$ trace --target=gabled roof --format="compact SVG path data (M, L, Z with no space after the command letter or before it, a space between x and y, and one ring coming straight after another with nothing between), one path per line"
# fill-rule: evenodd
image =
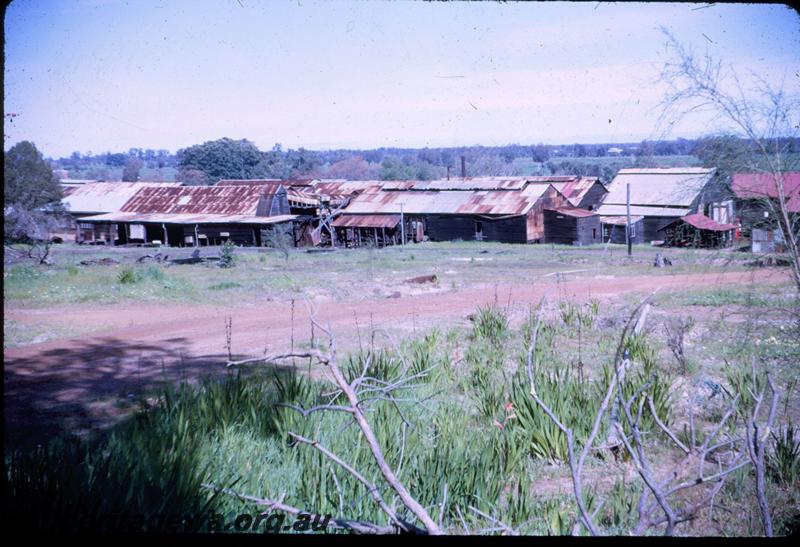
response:
M738 173L733 175L731 187L735 195L741 199L778 198L776 179L770 174L748 174ZM800 173L794 172L781 174L785 196L789 198L787 202L787 211L792 212L800 212Z
M142 213L206 215L210 214L233 215L256 215L261 200L275 194L281 187L280 185L238 185L236 186L193 186L144 188L140 190L120 208L120 212Z
M531 180L532 183L540 183L545 182L553 185L561 194L565 196L571 205L578 207L586 194L595 184L600 184L606 189L598 177L584 177L574 176L572 177L553 177L548 181L543 181ZM558 178L569 180L555 180Z
M148 182L88 182L84 184L76 185L68 191L62 201L67 210L73 213L104 213L117 211L132 197L140 190L147 188L170 188L180 187L180 183Z
M682 207L688 208L717 171L715 168L697 168L686 167L682 168L645 169L639 168L621 169L616 176L608 186L609 191L602 204L626 205L626 187L630 183L630 201L631 205L650 206L666 206L675 208Z

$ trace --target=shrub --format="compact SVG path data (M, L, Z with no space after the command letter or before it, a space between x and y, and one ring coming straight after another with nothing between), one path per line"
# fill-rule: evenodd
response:
M559 302L559 310L562 320L566 326L580 326L589 328L593 325L599 309L599 303L596 299L592 299L588 304L579 306L568 302Z
M166 275L164 271L161 267L153 265L149 265L143 270L139 271L139 277L142 279L149 279L155 281L165 281Z
M772 477L778 484L794 485L800 476L800 439L796 439L796 432L793 424L789 424L781 428L776 432L771 433L773 441L773 450L768 460L768 466Z
M221 268L230 268L235 266L236 258L235 253L235 245L228 239L222 246L219 253L219 261L218 263Z
M534 364L534 380L537 394L553 411L565 425L573 430L576 446L582 446L591 429L592 424L613 374L615 364L609 363L604 367L602 377L592 381L583 380L579 370L562 361L550 345L545 345L540 337ZM567 438L556 425L529 395L530 386L525 365L525 355L521 355L520 364L512 381L512 401L518 418L513 426L524 430L523 438L527 439L529 452L533 457L553 461L567 461ZM629 337L625 342L632 364L621 386L617 388L626 399L634 395L646 382L651 382L647 392L652 397L660 418L667 423L669 419L669 382L658 372L653 349L649 347L642 336ZM656 425L650 413L644 413L640 426L643 432L651 429ZM610 429L605 419L598 438L603 439ZM543 324L540 336L549 332ZM623 418L622 423L628 429Z
M486 339L496 344L504 340L508 334L508 319L505 312L495 305L484 307L479 307L475 315L472 336L474 340Z
M241 283L230 281L225 281L209 286L209 290L223 290L242 287Z
M139 277L133 269L128 267L124 267L119 271L118 275L118 279L119 283L124 284L131 284L135 283L139 281Z

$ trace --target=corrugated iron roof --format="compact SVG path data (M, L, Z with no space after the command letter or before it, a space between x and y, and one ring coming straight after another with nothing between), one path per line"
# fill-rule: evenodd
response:
M468 177L466 178L460 178L442 179L423 181L412 180L406 181L387 181L382 186L384 190L406 190L413 191L436 190L458 190L462 191L479 190L518 190L523 188L527 183L527 177Z
M778 194L776 181L771 174L750 174L738 173L733 175L731 187L737 197L743 199L777 198ZM787 211L792 212L800 212L800 173L794 172L781 174L785 196L789 198L787 202Z
M364 181L353 181L341 180L324 179L314 181L312 187L315 194L331 196L350 196L363 193L375 193L381 190L386 181L378 181L374 180Z
M214 186L238 186L247 185L251 186L264 185L282 185L287 188L296 186L300 187L311 186L316 179L310 178L282 179L273 178L268 179L220 179Z
M603 204L611 204L624 205L626 201L626 185L630 183L630 201L632 205L651 206L657 205L679 207L688 207L715 173L716 168L685 168L645 169L633 168L631 169L621 169L608 187L609 192L604 199Z
M588 191L596 184L602 184L599 178L595 177L576 177L572 180L561 182L555 182L551 183L555 188L565 196L571 205L578 207L580 203Z
M440 179L425 181L412 180L396 181L383 181L382 186L383 190L412 190L416 191L433 190L458 190L462 191L481 190L520 190L529 184L552 184L558 188L558 184L572 183L579 183L583 177L573 176L487 176L485 177L454 177L450 179ZM584 177L589 180L588 189L597 178Z
M132 197L139 191L148 188L173 188L180 187L180 183L150 182L92 182L74 186L64 198L61 203L72 213L102 213L118 211Z
M556 208L547 208L546 210L552 211L561 214L577 218L583 218L595 216L597 215L597 213L583 209L572 207L560 207Z
M469 191L451 190L385 191L374 193L365 192L353 197L344 212L354 214L397 214L401 212L401 203L403 212L410 214L451 214L482 215L524 215L548 189L549 185L526 186L522 191L490 190L477 190Z
M237 185L235 186L194 186L143 188L138 192L119 209L123 212L175 214L192 214L255 215L260 200L275 193L281 185Z
M208 214L185 214L151 213L116 212L82 218L81 222L107 223L114 222L145 223L184 224L254 224L265 225L286 222L296 219L299 215L284 215L268 216Z
M400 222L400 215L359 215L343 214L334 219L333 224L335 227L348 228L395 228Z
M643 216L666 217L681 217L690 213L689 207L651 207L636 205L631 205L630 210L632 215ZM597 209L597 213L603 216L626 216L626 205L609 204L603 203Z
M700 213L683 216L680 220L698 229L714 231L728 231L736 229L738 225L730 224L722 224Z

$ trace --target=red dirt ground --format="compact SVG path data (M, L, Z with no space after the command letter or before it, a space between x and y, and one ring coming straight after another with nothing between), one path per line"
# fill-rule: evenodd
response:
M75 321L98 328L94 334L4 350L5 406L6 441L15 444L50 434L61 427L80 425L96 428L109 421L109 408L100 408L100 401L127 397L161 381L192 378L221 371L226 356L225 319L231 316L233 328L232 344L235 355L260 355L267 344L270 352L287 351L293 331L295 344L311 339L308 315L303 302L296 302L294 328L291 324L290 302L266 302L261 306L217 307L182 304L140 304L62 307L41 310L5 309L6 318L21 323L63 323ZM497 297L501 303L534 304L544 295L582 300L591 297L609 301L622 294L751 283L757 274L759 282L778 282L789 278L783 270L762 270L755 272L733 272L602 278L574 278L558 283L555 276L530 283L468 288L455 291L347 303L318 300L318 319L340 336L353 336L357 317L362 330L369 328L370 318L375 327L404 327L452 323Z

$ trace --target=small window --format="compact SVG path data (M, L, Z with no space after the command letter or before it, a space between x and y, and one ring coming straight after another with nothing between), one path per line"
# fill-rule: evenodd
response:
M592 231L592 239L595 240L597 239L596 234L596 228L593 228Z
M636 225L635 223L630 225L630 236L631 238L635 238L636 236Z

